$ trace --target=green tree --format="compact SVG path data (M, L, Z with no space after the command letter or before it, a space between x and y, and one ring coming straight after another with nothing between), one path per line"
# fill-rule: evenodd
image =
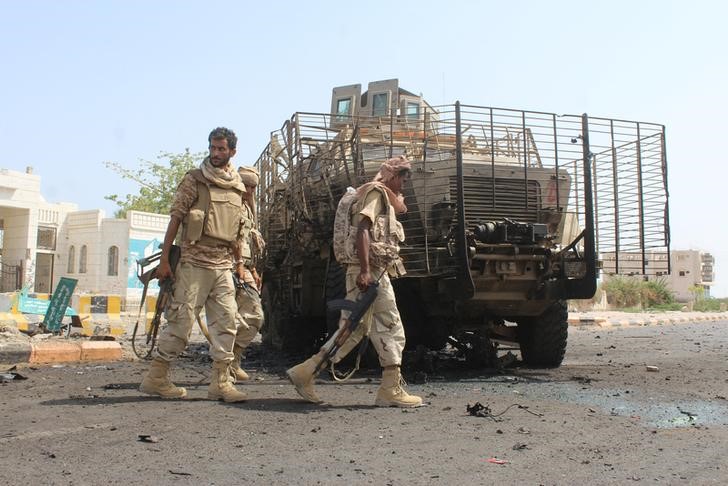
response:
M187 171L197 167L207 154L205 152L191 153L187 147L184 153L177 154L165 152L160 152L156 162L142 159L140 161L140 167L136 169L128 169L115 162L104 162L105 166L118 174L124 179L130 180L139 184L139 194L127 194L122 197L116 194L105 196L106 199L116 203L119 208L115 213L115 218L124 218L128 210L135 210L163 214L168 213L178 184Z
M689 292L692 294L694 303L695 302L699 302L703 300L704 300L705 292L704 288L700 285L694 285L688 288Z

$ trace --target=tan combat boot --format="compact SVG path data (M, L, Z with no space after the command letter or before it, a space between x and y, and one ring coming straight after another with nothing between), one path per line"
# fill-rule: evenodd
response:
M186 397L187 393L185 388L181 387L177 387L169 380L169 362L156 357L152 362L150 367L147 373L144 377L140 385L139 390L144 393L158 396L169 399L182 398Z
M241 381L249 380L249 375L241 368L241 364L242 354L244 350L241 346L235 345L233 350L234 358L232 363L230 367L230 373L234 383Z
M225 361L214 361L213 366L212 375L210 384L208 388L208 399L215 400L222 400L227 403L241 402L247 400L247 395L234 387L230 375L230 363Z
M321 403L322 401L315 392L314 387L315 378L319 374L316 371L317 366L324 358L325 351L322 351L303 362L287 370L286 373L290 381L295 387L298 394L306 400L313 403Z
M383 370L381 384L376 396L375 403L376 406L393 406L405 408L422 406L422 400L419 396L410 395L404 390L400 372L400 366L387 366Z

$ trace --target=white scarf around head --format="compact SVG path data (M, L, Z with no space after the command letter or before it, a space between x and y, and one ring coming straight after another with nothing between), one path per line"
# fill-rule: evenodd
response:
M212 165L208 156L202 162L200 166L203 176L211 182L219 187L226 189L234 188L242 192L246 192L246 190L237 171L228 163L226 166L219 168Z

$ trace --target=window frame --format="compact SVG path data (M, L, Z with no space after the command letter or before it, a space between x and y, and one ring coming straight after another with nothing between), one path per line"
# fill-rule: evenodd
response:
M69 248L68 252L67 273L68 274L74 274L75 272L75 246L71 245Z
M390 93L387 91L381 91L383 92L373 93L372 96L372 117L384 117L389 116L390 102ZM376 100L382 98L380 97L384 97L385 103L384 101L383 112L379 113L377 110L377 105Z
M420 103L413 101L405 101L405 117L409 120L419 120L420 114ZM410 107L415 107L415 113L410 113Z
M87 245L82 245L79 256L79 269L78 274L87 274L87 266L88 250Z
M347 97L337 98L336 103L336 112L335 114L337 121L344 121L349 120L351 116L353 111L353 99L352 95ZM342 102L347 102L347 111L343 113L340 109Z
M107 254L107 276L118 276L119 272L119 246L113 245L109 247Z

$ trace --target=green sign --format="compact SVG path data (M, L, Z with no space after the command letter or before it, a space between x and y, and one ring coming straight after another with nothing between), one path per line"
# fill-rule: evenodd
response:
M56 332L60 330L60 325L77 283L76 279L61 277L56 289L52 296L46 313L44 319L43 324L46 329L52 332Z
M24 314L30 314L45 315L48 310L50 302L49 300L30 297L27 296L28 290L27 288L23 288L18 296L18 311ZM74 309L70 307L66 307L65 316L73 316L77 315Z

